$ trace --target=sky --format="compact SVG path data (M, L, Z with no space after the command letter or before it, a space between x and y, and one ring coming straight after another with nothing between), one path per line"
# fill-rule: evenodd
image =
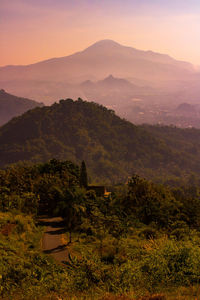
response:
M177 59L188 61L196 65L200 65L200 0L0 0L0 66L11 65L29 64L50 58L66 56L84 49L97 41L104 39L111 39L121 44L143 50L150 50L161 53L165 53Z

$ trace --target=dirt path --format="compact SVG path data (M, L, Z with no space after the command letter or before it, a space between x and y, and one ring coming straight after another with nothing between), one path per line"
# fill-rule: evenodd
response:
M66 234L63 233L65 233L63 220L61 217L52 217L50 218L48 217L44 217L39 219L40 224L45 226L45 231L43 237L42 243L42 247L43 251L47 254L51 254L57 261L62 262L67 260L68 256L68 251L66 247L67 246L66 239Z

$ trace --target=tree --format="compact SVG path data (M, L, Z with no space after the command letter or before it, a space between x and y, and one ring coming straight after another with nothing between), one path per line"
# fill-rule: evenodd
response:
M67 229L69 232L69 243L73 242L72 241L72 232L77 229L79 228L79 227L82 223L82 219L86 212L85 213L85 209L84 205L81 204L85 202L85 190L77 187L73 189L66 189L66 190L63 196L63 200L59 202L58 207L59 214L62 216L66 224Z
M157 185L145 179L141 178L137 175L133 175L128 184L128 192L127 196L124 200L124 204L125 212L129 214L133 214L142 222L147 225L153 222L160 227L166 227L170 224L174 222L179 216L181 203L175 198L168 188L160 185Z
M80 172L80 186L86 188L87 188L88 184L88 179L87 174L86 165L84 161L82 161Z

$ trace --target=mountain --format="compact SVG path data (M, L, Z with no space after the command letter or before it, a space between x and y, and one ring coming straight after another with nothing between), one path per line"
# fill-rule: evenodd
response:
M132 83L130 81L123 78L120 78L114 77L112 74L101 80L94 82L90 80L87 80L83 82L79 85L80 87L83 91L98 90L103 90L103 92L111 90L114 91L122 92L122 88L124 92L129 92L129 91L137 93L144 93L144 89L145 91L145 95L147 90L155 92L152 88L143 86L139 86Z
M43 106L43 104L41 103L39 103L33 100L28 99L15 96L8 93L6 93L3 89L1 90L0 91L0 125L2 125L7 122L14 117L22 114L25 112L38 106Z
M129 81L122 78L118 78L114 77L112 74L110 75L104 79L100 81L97 82L98 85L103 87L106 88L133 88L133 83L132 85Z
M120 116L129 119L128 112L133 110L135 104L135 100L140 98L148 102L148 97L157 95L158 91L150 87L146 86L138 86L123 78L119 78L112 76L114 75L110 75L105 78L101 80L94 82L90 80L85 81L77 87L81 94L83 98L89 101L93 101L95 98L95 102L103 105L113 110Z
M33 64L24 66L6 66L0 68L0 83L2 87L14 93L28 97L32 97L49 103L56 98L64 97L66 95L75 97L76 88L68 86L72 84L79 84L85 80L100 80L112 74L114 77L123 78L132 78L138 82L148 82L151 84L156 84L167 81L184 81L190 79L195 75L193 66L189 63L178 61L168 56L150 51L143 51L121 45L111 40L104 40L96 43L84 50L69 56L58 58L54 58ZM65 93L70 89L70 94Z
M197 110L194 105L192 105L188 103L182 103L176 108L176 112L181 113L186 113L184 114L192 113L196 113L197 111Z
M135 172L147 177L164 176L170 175L183 176L192 172L198 174L200 170L200 131L193 129L181 129L170 127L148 126L136 126L125 120L121 119L111 111L100 105L80 100L76 101L66 99L47 107L38 107L25 113L25 114L12 120L0 128L0 167L23 160L29 160L33 162L44 161L53 158L66 159L78 162L85 160L91 175L95 177L98 182L106 181L113 182L124 181L127 177Z

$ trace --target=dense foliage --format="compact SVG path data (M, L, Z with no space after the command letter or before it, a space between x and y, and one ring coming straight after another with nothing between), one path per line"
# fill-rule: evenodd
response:
M80 99L77 101L69 100L63 100L48 107L37 108L28 112L21 116L13 119L8 123L0 128L0 164L3 168L6 165L20 161L44 162L53 157L58 159L71 160L79 163L84 160L87 163L89 176L93 181L109 183L124 182L131 174L136 173L147 178L172 176L174 181L181 176L182 180L192 172L199 177L200 165L200 131L196 129L178 129L173 127L151 126L136 126L116 116L113 111L109 110L104 107L94 103L85 102Z
M181 290L184 286L184 295L197 297L200 272L200 234L199 230L200 220L200 190L194 179L177 187L159 185L135 175L130 178L127 184L112 187L113 193L107 197L97 197L94 191L84 188L81 182L81 168L70 162L53 159L47 163L37 164L18 164L0 171L0 277L1 295L11 297L19 295L20 299L41 299L42 295L48 295L50 300L53 295L62 295L68 298L73 295L102 299L104 293L119 294L128 294L133 300L145 294L164 292L169 295L169 291L177 293L173 300L182 294ZM40 248L41 228L37 224L37 215L43 213L62 216L65 224L65 229L69 255L62 265L57 265L52 259L41 253ZM84 165L84 172L87 172Z
M79 183L79 167L70 162L66 161L62 162L53 159L48 163L40 164L36 165L20 164L16 166L13 166L5 170L0 170L0 209L3 211L9 211L15 209L25 213L37 213L39 206L43 212L53 211L56 206L56 201L59 201L63 191L73 190Z

